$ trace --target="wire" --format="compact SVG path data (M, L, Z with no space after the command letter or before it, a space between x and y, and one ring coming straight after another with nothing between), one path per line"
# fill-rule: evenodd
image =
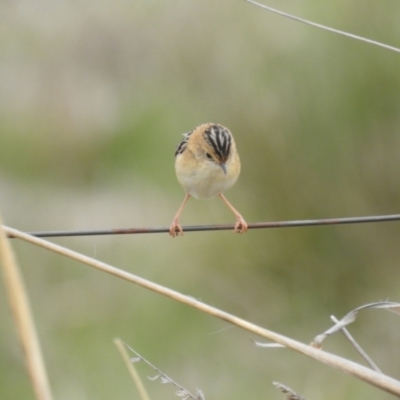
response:
M336 218L326 219L304 220L281 221L269 222L261 222L249 224L247 229L258 229L281 228L312 226L337 225L367 223L398 221L400 220L400 214L392 215L370 216L362 217ZM37 237L60 237L83 236L110 235L135 234L164 233L169 233L169 227L158 227L153 228L137 228L115 229L93 230L71 231L52 231L28 232L28 234ZM219 225L207 225L187 226L183 227L184 232L208 231L233 230L234 224L221 224ZM9 239L14 237L10 234Z
M400 53L400 49L396 47L392 46L373 40L343 31L339 30L320 24L298 17L281 11L268 6L257 2L253 0L246 0L247 2L262 8L271 12L302 23L338 34L348 37L374 45L396 52Z

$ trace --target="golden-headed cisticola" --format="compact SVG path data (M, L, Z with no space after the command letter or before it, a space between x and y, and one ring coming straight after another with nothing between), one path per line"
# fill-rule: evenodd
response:
M169 232L172 237L183 234L183 230L179 222L179 218L187 201L192 196L199 199L210 199L218 195L234 214L236 218L234 232L243 233L247 231L248 225L241 215L224 196L223 192L233 186L239 176L241 167L239 157L233 137L230 131L222 125L211 123L207 123L199 126L189 133L184 134L184 138L177 148L175 154L175 170L179 182L185 190L186 195L170 226Z

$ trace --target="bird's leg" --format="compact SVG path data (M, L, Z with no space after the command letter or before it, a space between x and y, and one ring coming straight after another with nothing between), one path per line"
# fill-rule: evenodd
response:
M183 236L183 231L182 227L179 222L179 218L184 208L186 203L189 199L191 196L190 194L186 193L186 195L173 220L170 226L169 230L169 234L173 237L179 235Z
M235 233L245 233L248 229L248 225L244 219L241 215L232 205L225 197L222 193L218 195L221 199L229 208L234 214L236 218L236 222L234 230Z

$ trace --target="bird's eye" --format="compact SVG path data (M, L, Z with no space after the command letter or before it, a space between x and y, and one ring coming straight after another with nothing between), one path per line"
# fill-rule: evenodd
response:
M212 158L211 154L207 153L206 152L206 157L211 160L212 160Z

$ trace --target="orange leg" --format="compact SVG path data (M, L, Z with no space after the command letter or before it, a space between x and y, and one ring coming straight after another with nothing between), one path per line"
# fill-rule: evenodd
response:
M169 233L173 238L178 235L184 236L183 235L183 231L182 227L179 222L179 219L187 201L188 201L191 196L190 194L186 193L186 195L173 220L170 226Z
M244 219L241 215L231 204L225 197L222 193L218 195L221 199L229 208L234 214L236 218L236 222L234 230L235 233L241 233L239 234L245 233L248 229L248 225Z

